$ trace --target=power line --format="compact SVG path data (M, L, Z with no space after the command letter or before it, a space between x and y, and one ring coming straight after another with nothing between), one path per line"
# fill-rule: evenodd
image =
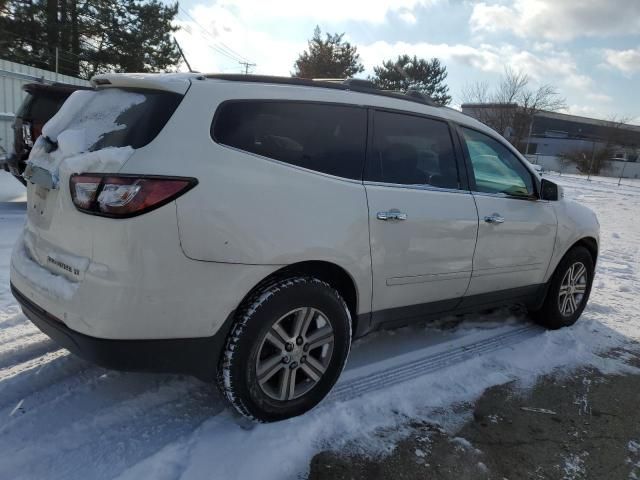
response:
M217 39L201 24L191 15L186 10L179 6L181 13L186 16L194 23L215 43L218 43L222 46L217 46L213 48L219 49L222 54L234 60L248 60L240 54L236 52L222 42Z
M190 30L186 29L183 29L182 31L193 37L198 39L202 41L204 46L210 49L216 55L220 53L220 51L209 43L203 38L199 36L197 38ZM227 55L225 55L226 57L239 63L245 63L241 61ZM249 65L254 65L256 64L249 63Z
M239 62L247 62L248 59L235 51L216 38L204 27L191 15L184 9L180 5L179 7L180 11L186 16L202 30L216 45L211 47L223 55L232 60Z

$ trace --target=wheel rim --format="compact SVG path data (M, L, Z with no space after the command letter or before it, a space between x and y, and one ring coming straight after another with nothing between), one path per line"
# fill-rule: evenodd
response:
M333 351L334 331L326 315L317 309L309 307L302 307L290 311L275 321L260 343L256 360L256 376L261 390L267 395L275 400L286 401L300 397L316 386L323 376L330 362Z
M583 300L586 292L587 284L587 270L583 263L577 262L569 267L562 280L558 297L558 305L560 313L564 316L570 316L577 311Z

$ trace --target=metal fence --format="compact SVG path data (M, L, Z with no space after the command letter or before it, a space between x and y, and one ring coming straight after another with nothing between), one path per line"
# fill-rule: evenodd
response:
M3 148L8 152L12 142L13 135L13 131L11 127L16 113L26 94L22 90L23 85L36 82L49 83L57 82L75 85L89 85L88 81L69 76L57 74L53 72L32 67L0 59L0 148L0 157Z
M589 172L580 172L574 163L557 156L548 156L532 154L526 156L531 163L539 165L546 171L551 172L555 172L561 175L573 176L577 178L583 177L588 180L602 183L622 185L638 188L640 188L640 162L610 160L604 163L604 166L598 174L592 174Z

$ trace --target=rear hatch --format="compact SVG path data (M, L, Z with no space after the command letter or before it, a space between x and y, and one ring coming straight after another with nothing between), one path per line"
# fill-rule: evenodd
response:
M44 127L30 154L24 176L27 180L28 217L24 235L24 246L26 255L48 271L75 281L81 281L92 257L93 247L92 222L103 220L80 211L74 206L69 186L71 175L78 173L117 173L135 151L151 142L165 125L183 98L183 94L171 90L145 89L136 84L136 89L110 87L97 90L74 92L58 112Z

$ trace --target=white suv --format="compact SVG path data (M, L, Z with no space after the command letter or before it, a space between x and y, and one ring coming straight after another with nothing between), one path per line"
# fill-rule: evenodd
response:
M537 176L522 156L492 130L455 110L436 106L419 94L403 95L375 90L362 81L339 83L238 75L108 75L93 78L94 90L74 93L42 131L28 164L28 221L12 255L11 286L26 315L44 332L71 351L98 364L119 369L188 373L217 383L236 410L258 421L272 421L298 415L312 408L331 390L345 364L352 340L374 330L450 314L514 303L526 305L540 322L554 329L575 323L590 294L598 248L599 225L593 212L562 197L559 186Z

